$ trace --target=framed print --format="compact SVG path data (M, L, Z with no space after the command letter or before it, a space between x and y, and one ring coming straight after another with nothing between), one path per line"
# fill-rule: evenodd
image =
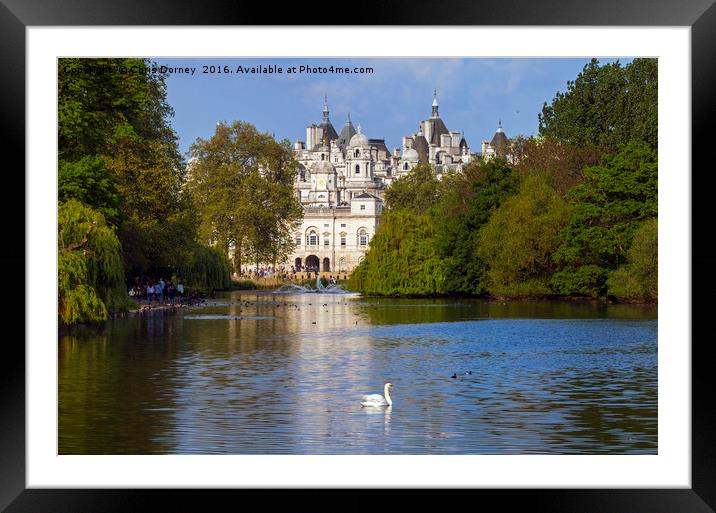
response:
M26 212L26 230L9 222L11 244L4 258L12 276L26 275L25 351L11 344L3 379L2 506L8 511L145 510L204 501L207 495L269 498L254 488L348 489L357 499L367 490L404 489L457 489L468 504L489 495L511 508L553 511L713 511L716 504L714 431L703 324L714 256L705 238L712 216L702 196L711 191L706 163L716 80L712 56L716 9L710 2L592 5L514 2L499 10L451 5L430 17L383 5L341 27L323 13L315 21L275 14L269 27L258 6L155 4L151 9L117 2L57 7L8 1L1 7L5 154L17 154L23 143L26 174L12 173L27 202L8 209ZM306 490L292 490L285 500L312 500Z

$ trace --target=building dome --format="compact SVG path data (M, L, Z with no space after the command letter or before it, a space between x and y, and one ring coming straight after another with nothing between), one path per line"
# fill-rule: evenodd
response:
M355 148L365 148L369 147L369 142L367 137L363 134L359 132L352 136L350 140L350 147Z
M362 132L360 124L358 126L357 133L351 137L349 145L352 148L369 148L369 140Z
M403 160L411 162L418 162L419 160L419 156L418 152L414 149L412 148L408 148L410 149L405 150L403 154Z
M313 172L316 174L332 174L336 172L334 165L327 160L319 162L313 166Z

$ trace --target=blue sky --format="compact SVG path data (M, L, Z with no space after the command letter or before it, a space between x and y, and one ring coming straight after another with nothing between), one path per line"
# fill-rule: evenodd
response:
M420 121L430 116L433 88L437 89L441 116L450 130L462 130L473 151L479 151L481 141L492 137L500 119L508 137L537 134L539 114L545 101L550 102L557 91L566 91L567 82L574 79L589 59L544 58L540 59L437 59L402 58L350 59L339 58L309 59L223 58L219 59L153 59L158 65L196 67L196 74L170 74L167 79L168 100L176 112L171 122L179 137L180 150L185 153L197 137L210 138L217 121L249 121L261 131L274 133L278 139L305 140L305 126L320 122L324 94L328 96L330 118L339 133L349 112L354 125L361 124L364 133L370 137L385 138L389 149L401 146L402 136L414 133ZM203 65L226 66L235 70L237 66L278 65L284 69L284 74L201 74ZM287 74L289 66L347 67L368 66L374 69L373 74ZM622 58L621 63L631 62L631 58ZM599 59L602 64L616 59Z

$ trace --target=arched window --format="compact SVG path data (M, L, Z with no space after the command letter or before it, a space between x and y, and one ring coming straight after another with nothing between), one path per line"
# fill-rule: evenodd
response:
M318 244L318 237L316 231L312 230L308 233L307 238L307 244L310 246L314 246Z
M354 153L354 157L356 158L360 157L360 150L358 149L356 149Z
M408 162L404 163L404 170L408 170L408 163L406 163Z
M361 166L357 165L355 167L355 174L360 174L360 167Z
M321 154L321 161L324 161L325 157L325 155L323 154Z
M357 237L357 241L359 246L366 246L368 243L368 234L366 229L362 228L358 231Z

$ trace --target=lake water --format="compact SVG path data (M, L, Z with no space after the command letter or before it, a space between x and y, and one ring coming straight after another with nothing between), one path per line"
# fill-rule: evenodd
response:
M657 327L656 306L575 304L562 302L489 302L478 300L365 299L356 295L281 295L254 291L225 293L201 307L185 308L180 313L111 320L103 332L59 337L59 454L657 454ZM359 404L362 394L382 393L385 381L394 383L391 408L364 408Z

